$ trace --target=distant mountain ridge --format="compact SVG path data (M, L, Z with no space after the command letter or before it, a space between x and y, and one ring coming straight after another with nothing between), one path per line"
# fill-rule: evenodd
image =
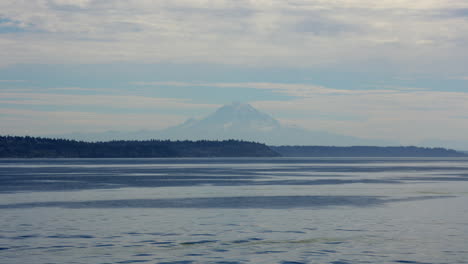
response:
M263 137L267 134L282 128L280 123L270 116L257 110L248 104L234 103L233 104L224 106L218 109L213 113L204 118L199 120L192 118L182 124L162 130L158 133L160 137L175 139L190 139L192 140L207 139L211 140L216 139L239 139L253 141L263 142Z
M285 157L468 157L466 153L456 151L451 149L439 148L428 148L409 146L387 147L363 146L340 147L326 146L270 146L271 149Z
M311 131L297 127L285 126L271 116L256 109L249 104L241 103L232 103L221 107L213 113L200 120L190 119L181 125L162 130L158 134L161 138L198 140L201 139L235 139L252 141L264 143L270 145L336 145L340 146L363 145L391 145L395 143L389 141L364 139L321 131Z
M421 141L417 144L420 146L429 147L434 147L443 146L448 148L460 150L463 152L468 152L468 141L466 140L462 140L432 139L426 139Z
M232 103L221 107L211 114L201 119L197 119L191 118L181 124L158 131L144 131L126 132L110 131L102 133L75 133L64 135L56 135L53 137L92 141L121 140L146 140L150 139L189 140L224 140L231 139L251 141L264 143L270 145L326 145L341 146L364 145L375 145L379 146L392 145L396 144L390 141L365 139L321 131L310 131L302 128L285 126L271 116L256 109L249 104L239 103Z

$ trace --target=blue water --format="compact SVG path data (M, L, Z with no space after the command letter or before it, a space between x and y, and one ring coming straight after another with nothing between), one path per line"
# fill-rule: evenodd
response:
M325 263L336 264L359 263L468 263L468 159L368 158L251 158L241 159L0 159L0 263L244 263Z

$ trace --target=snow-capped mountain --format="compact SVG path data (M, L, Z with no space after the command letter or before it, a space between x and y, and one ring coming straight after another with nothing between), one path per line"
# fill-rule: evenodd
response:
M198 120L192 118L180 125L163 130L162 133L166 133L168 137L187 137L204 139L208 136L212 139L231 137L238 138L238 134L264 133L274 131L281 128L281 126L279 122L270 116L257 110L248 104L235 103L223 106L213 113L202 119Z
M215 112L199 122L192 124L192 126L196 125L201 126L217 126L221 127L226 131L234 129L246 130L271 131L280 127L279 122L268 115L259 111L248 104L234 103L233 104L224 106L220 108Z
M152 131L146 130L131 132L121 132L111 131L102 133L86 134L73 134L58 136L56 137L95 141L99 140L126 139L136 139L140 140L149 139L196 140L213 140L236 139L265 143L271 145L330 145L339 146L362 145L395 145L391 142L356 138L356 137L335 134L322 131L310 131L302 128L285 126L269 115L258 110L248 104L240 103L234 103L222 106L213 113L201 119L190 118L182 124L158 131Z
M319 131L309 131L301 128L284 126L271 116L254 108L250 104L234 103L220 108L213 113L204 118L199 120L191 118L182 124L160 131L158 134L160 138L176 139L189 139L193 140L208 139L212 140L223 139L238 139L261 142L271 145L337 145L341 146L350 145L388 145L392 143L357 138L349 136L340 135Z

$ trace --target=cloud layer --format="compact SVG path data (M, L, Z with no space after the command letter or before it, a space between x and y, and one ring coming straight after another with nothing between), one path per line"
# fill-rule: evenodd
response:
M188 99L167 98L136 95L130 92L123 94L115 95L116 90L108 89L89 89L73 87L66 88L34 89L3 89L0 93L0 123L4 124L0 129L0 134L25 135L46 135L77 132L99 132L112 130L125 131L133 131L143 129L157 130L181 123L186 119L186 114L195 110L206 109L210 110L216 108L217 104L209 104L195 103ZM80 91L92 92L88 94L75 94Z
M193 0L150 1L106 0L5 0L0 3L0 53L3 65L18 63L104 63L120 61L133 61L153 63L169 62L174 63L211 63L266 66L275 65L301 67L321 67L335 65L357 65L371 69L376 67L435 72L442 69L455 74L462 74L460 68L466 65L468 50L468 2L461 0L437 1L433 0L403 1L339 0L335 1L313 0L265 1L223 1Z

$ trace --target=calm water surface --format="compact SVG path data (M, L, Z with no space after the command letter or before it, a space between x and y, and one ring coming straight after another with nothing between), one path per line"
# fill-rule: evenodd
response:
M369 158L260 158L256 159L22 159L0 160L0 263L197 263L329 263L333 264L364 263L468 263L468 159Z

